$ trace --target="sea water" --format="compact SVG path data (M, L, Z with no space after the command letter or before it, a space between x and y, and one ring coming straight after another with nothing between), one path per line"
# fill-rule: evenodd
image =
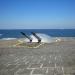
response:
M71 39L75 39L75 29L12 29L8 30L2 29L4 30L0 30L0 40L13 40L19 38L25 38L26 41L28 41L28 39L20 33L23 32L27 35L31 37L33 39L32 42L37 42L38 41L36 37L31 34L31 32L35 32L42 40L42 42L51 42L55 40L56 38L61 37L61 38L64 37L70 37Z

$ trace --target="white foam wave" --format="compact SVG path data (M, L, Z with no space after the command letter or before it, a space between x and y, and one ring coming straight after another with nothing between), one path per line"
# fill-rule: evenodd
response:
M0 34L1 37L3 34Z
M48 36L50 35L40 33L36 33L38 37L39 36L41 38L41 42L50 43L56 41L52 38L54 37ZM38 42L38 40L35 36L31 35L29 36L32 38L32 42ZM29 42L29 40L27 39L24 40L27 42Z
M0 40L14 40L18 38L16 38L3 38Z
M37 37L38 35L41 39L41 43L42 42L48 43L52 41L52 37L51 37L48 35L40 33L37 33ZM31 35L31 38L34 40L31 42L38 42L38 41L35 36Z

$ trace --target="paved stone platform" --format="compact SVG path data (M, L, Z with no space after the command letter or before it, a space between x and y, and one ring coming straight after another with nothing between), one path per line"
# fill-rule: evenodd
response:
M45 45L44 47L44 45L39 48L35 49L19 48L0 48L0 50L2 50L3 51L1 56L0 57L0 75L75 75L75 60L74 62L75 58L74 60L75 52L75 47L72 45L71 47L67 45L60 45L59 47L59 44L51 44L49 45Z
M64 68L62 64L63 62L62 61L62 57L58 55L59 56L48 55L50 56L44 56L46 55L42 56L35 56L37 55L31 56L20 56L22 57L18 56L17 56L13 54L12 56L12 54L7 56L6 56L2 58L2 62L0 62L0 73L2 74L6 73L4 74L11 75L51 75L49 74L53 75L56 74L56 75L60 74L58 75L63 75L64 73Z

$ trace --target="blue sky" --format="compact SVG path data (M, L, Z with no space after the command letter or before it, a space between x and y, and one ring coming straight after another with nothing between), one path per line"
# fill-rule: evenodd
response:
M75 0L0 0L0 29L38 29L36 28L40 29L39 28L43 29L47 28L45 29L66 29L64 28L70 29L75 28Z

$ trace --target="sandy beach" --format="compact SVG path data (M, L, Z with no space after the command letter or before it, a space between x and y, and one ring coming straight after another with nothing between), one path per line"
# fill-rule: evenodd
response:
M68 39L70 40L57 42L51 43L45 43L36 48L25 46L23 45L22 47L21 43L19 46L18 42L19 43L17 40L7 41L0 40L0 75L75 75L75 42L74 38L73 40ZM37 43L36 45L38 45Z

